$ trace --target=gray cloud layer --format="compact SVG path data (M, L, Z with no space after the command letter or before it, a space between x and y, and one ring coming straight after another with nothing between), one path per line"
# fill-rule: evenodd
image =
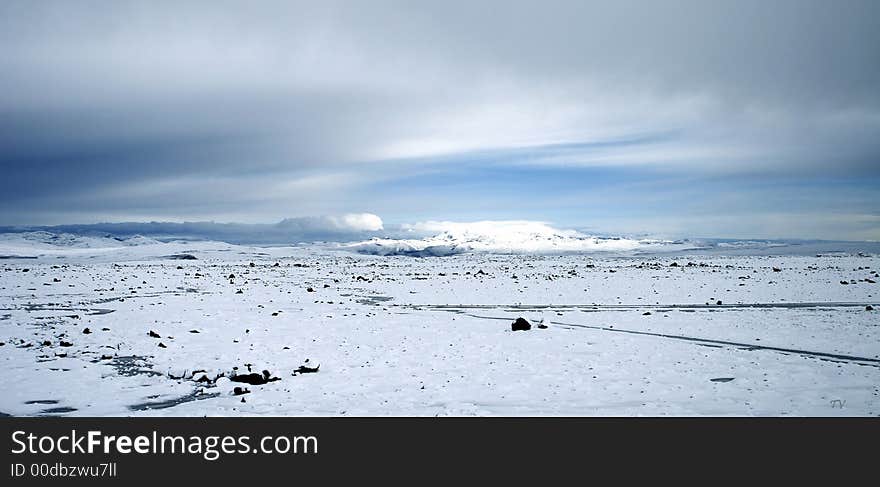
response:
M164 218L209 218L269 221L289 216L374 210L375 203L357 189L429 170L425 160L456 165L469 151L575 142L598 142L655 133L675 132L678 137L645 145L530 158L526 163L534 166L647 167L712 174L798 174L818 177L877 177L880 148L880 3L873 1L824 1L512 2L508 1L452 2L37 2L12 0L0 4L0 204L0 222L19 223Z

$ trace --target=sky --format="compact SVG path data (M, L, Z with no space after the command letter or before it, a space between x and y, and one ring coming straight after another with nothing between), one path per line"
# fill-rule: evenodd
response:
M880 240L880 2L872 0L678 1L336 1L170 2L4 0L0 8L0 225L41 225L137 221L275 223L287 218L343 218L347 214L375 214L391 225L424 221L534 220L596 233L688 237Z

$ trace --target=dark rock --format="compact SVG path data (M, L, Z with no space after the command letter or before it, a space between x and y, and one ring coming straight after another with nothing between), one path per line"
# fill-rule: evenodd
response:
M236 294L243 294L243 290L240 289L236 291Z
M783 270L780 268L774 267L772 268L773 272L780 272Z
M253 373L247 374L234 375L230 377L230 381L237 382L246 383L250 385L260 385L279 380L281 379L277 377L271 377L271 373L267 370L263 370L262 374Z
M193 255L189 254L173 254L168 256L165 258L172 260L198 260L196 259L198 258Z
M63 340L58 344L62 347L70 347L74 345L70 342L68 342Z
M840 282L841 285L848 285L849 283L848 281L842 280Z
M310 287L308 287L307 290L307 292L315 292L314 288Z
M718 300L716 303L716 305L721 306L723 304L721 300Z
M729 382L734 380L734 378L730 377L720 377L718 378L714 378L710 379L710 381L724 383Z
M305 365L301 365L301 366L297 368L295 372L300 373L317 373L319 370L320 365L319 365L315 367L309 367Z
M161 348L167 348L167 347L164 343L160 342L159 341L158 347Z
M542 322L537 325L537 328L542 329L546 329L549 327Z
M648 316L652 314L651 312L647 311L642 314L644 316Z
M51 341L47 340L46 340L42 342L43 347L44 346L51 346Z
M84 328L82 332L84 334L90 334L92 333L90 329L87 327L88 328Z
M233 278L234 280L235 276L234 274L230 274L228 277L228 279L232 280Z
M521 317L518 317L511 325L512 331L527 331L531 329L531 325L528 321Z
M236 386L233 390L233 395L242 395L250 393L249 389L241 387Z
M676 262L672 262L670 265L670 267L679 267L679 264Z
M151 329L147 335L153 338L161 338L161 336L157 333L152 330Z
M874 310L873 306L869 305L868 304L865 308L866 311L872 311Z

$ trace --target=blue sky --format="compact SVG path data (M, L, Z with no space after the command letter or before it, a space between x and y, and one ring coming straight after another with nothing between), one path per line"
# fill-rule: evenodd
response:
M604 234L745 238L803 238L880 240L880 34L880 3L872 1L640 1L320 2L35 2L10 0L0 7L0 225L209 220L267 224L284 218L371 212L391 224L435 220L533 219Z

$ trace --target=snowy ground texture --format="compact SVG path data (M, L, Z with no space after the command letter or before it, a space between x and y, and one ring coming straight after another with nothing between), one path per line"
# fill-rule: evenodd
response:
M804 255L752 255L692 252L687 249L659 253L499 254L466 251L438 252L446 256L378 255L377 247L420 251L445 243L379 242L334 249L326 246L258 248L211 242L158 242L145 238L126 240L21 234L0 237L0 388L0 413L15 415L641 415L880 415L880 314L867 308L880 308L880 257L875 253L846 252ZM266 370L276 379L260 385L233 382L231 377ZM511 323L519 316L531 322L532 330L512 332ZM607 245L632 251L625 245L592 241L576 245ZM250 392L235 396L235 386ZM296 372L302 365L317 372Z

